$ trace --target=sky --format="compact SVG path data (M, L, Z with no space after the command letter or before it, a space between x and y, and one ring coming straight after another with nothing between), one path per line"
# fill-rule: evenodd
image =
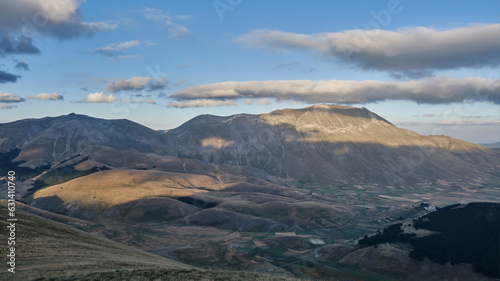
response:
M242 113L261 114L284 108L301 108L320 103L331 103L367 108L398 126L424 134L442 134L477 143L500 143L500 1L459 1L391 0L377 1L209 0L149 1L0 0L0 124L26 118L37 118L75 113L109 119L129 119L159 131L174 128L200 114L229 115Z

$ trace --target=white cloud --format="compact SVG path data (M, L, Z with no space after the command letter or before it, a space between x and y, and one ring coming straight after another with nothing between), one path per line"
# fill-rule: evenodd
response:
M177 102L173 102L167 105L167 107L181 108L200 107L224 106L232 106L236 105L236 102L232 100L223 100L201 99L196 99L194 100L183 101Z
M129 103L135 104L136 103L140 103L140 104L144 103L149 104L155 104L157 103L153 100L149 100L137 101L132 99L128 101L130 102Z
M140 45L142 43L141 42L137 40L134 40L130 41L122 42L107 44L109 45L102 47L93 49L95 50L93 51L102 54L106 56L115 56L122 53L123 50L129 49Z
M0 29L5 35L9 32L37 33L38 32L61 39L71 38L85 35L89 35L98 30L116 28L115 24L108 22L87 22L83 21L79 8L81 1L73 0L18 0L14 1L4 0L0 0ZM44 24L36 24L35 20L42 23Z
M102 92L97 92L95 93L89 93L87 97L87 99L83 99L79 102L88 103L111 103L117 101L123 101L111 94L109 95L107 95Z
M457 69L465 67L499 66L500 62L500 24L493 24L473 25L447 30L440 30L423 27L408 28L397 31L377 30L349 30L333 33L302 34L270 30L255 30L236 39L235 42L254 48L268 48L282 50L304 50L316 52L329 57L355 65L363 69L370 69L390 71L395 77L402 76L408 76L415 77L432 75L432 70L447 69Z
M191 32L185 27L180 25L174 24L170 24L171 28L170 26L169 31L174 38L182 38L189 34Z
M461 102L466 100L479 101L489 101L500 105L500 79L466 78L435 77L412 81L376 81L372 80L358 81L331 80L327 81L297 80L281 80L237 82L225 82L195 86L175 92L171 97L179 101L197 99L213 99L217 100L226 99L255 98L273 98L278 101L287 100L309 103L342 103L346 104L367 103L388 100L410 100L419 103L439 104L444 103Z
M450 126L463 125L492 125L496 126L500 125L500 120L466 120L460 119L462 120L442 120L434 122L431 123L434 125L446 125Z
M467 126L471 125L484 126L496 126L500 125L500 120L474 120L458 119L456 120L441 120L430 122L419 121L397 122L393 123L399 126L403 127L408 126L463 126L461 125Z
M25 101L25 99L18 96L12 93L6 92L0 92L0 103L16 103Z
M166 25L169 29L170 34L175 38L179 39L183 38L187 35L190 34L190 30L186 27L174 22L174 19L184 20L188 20L192 18L190 15L186 15L172 16L158 9L152 8L145 8L140 11L146 19L151 20L157 21L161 22Z
M255 102L255 103L265 105L269 105L273 103L269 100L267 99L262 99L260 100Z
M116 59L138 59L142 57L141 55L123 55L114 57Z
M53 92L54 93L42 93L35 95L26 95L27 100L28 99L43 100L63 100L63 96L62 96L57 93Z
M167 87L168 83L167 79L163 77L152 78L150 77L133 77L129 79L118 79L107 84L106 86L106 90L113 93L121 91L138 91L145 90L150 91L157 90L161 90Z
M82 1L74 0L18 0L14 1L6 0L0 0L0 57L14 54L39 54L40 50L34 45L32 38L39 35L54 37L62 40L85 36L89 36L100 30L108 30L116 28L116 24L110 21L104 22L86 22L82 20L82 16L79 7Z

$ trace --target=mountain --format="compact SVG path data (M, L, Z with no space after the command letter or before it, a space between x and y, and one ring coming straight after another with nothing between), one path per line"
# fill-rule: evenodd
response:
M268 175L285 180L289 185L304 184L375 183L384 184L400 184L424 182L434 182L440 179L480 178L488 181L500 163L500 152L485 147L444 136L423 136L411 131L400 129L381 117L366 109L323 104L301 109L286 109L260 115L241 114L227 117L204 115L196 117L177 128L162 133L127 120L104 120L76 114L39 119L28 119L0 125L0 151L7 157L6 153L10 152L11 161L22 167L36 168L46 165L53 169L59 165L87 163L86 168L99 166L150 169L160 157L184 158L198 161L196 165L219 164L254 169L253 174L263 171L258 176L267 180L273 180Z
M399 129L383 118L366 109L332 105L317 105L308 108L279 110L259 115L242 114L225 117L206 115L199 116L172 130L155 131L128 120L104 120L76 114L40 119L28 119L0 125L0 175L12 169L16 172L16 196L41 214L56 213L46 217L71 224L76 223L63 218L70 217L88 222L92 225L86 230L123 244L192 265L263 272L271 271L283 274L335 277L345 280L385 279L378 275L376 264L367 271L344 266L356 266L356 262L339 263L339 259L353 250L352 246L360 238L390 224L423 215L429 210L421 207L423 203L439 206L480 201L499 202L498 190L500 151L444 136L423 136L411 131ZM336 257L323 260L318 255L323 252ZM0 176L0 184L5 184L6 178Z
M0 152L6 152L19 149L19 153L13 161L22 162L22 166L33 168L44 165L54 166L66 160L84 155L88 156L96 149L104 147L116 150L124 150L133 152L146 153L167 154L172 149L165 137L153 130L128 120L106 120L94 118L83 115L71 114L64 116L37 119L27 119L0 125Z
M500 148L500 142L495 142L497 143L489 143L479 144L486 147L496 148Z
M399 184L425 182L434 182L439 179L480 178L492 178L481 171L492 172L498 169L500 155L497 151L474 144L443 136L422 136L414 132L397 128L388 121L364 108L355 108L343 106L323 104L301 109L286 109L260 115L251 115L243 114L226 117L205 115L199 116L166 133L172 139L176 141L176 153L179 157L199 159L204 162L229 164L237 166L250 166L286 179L289 183L324 184L333 184L341 182L363 183Z

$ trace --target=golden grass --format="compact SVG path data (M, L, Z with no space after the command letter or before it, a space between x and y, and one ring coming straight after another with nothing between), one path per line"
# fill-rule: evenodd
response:
M146 170L107 170L76 179L40 190L33 195L34 199L38 198L57 195L65 202L75 202L86 205L101 204L112 206L121 204L146 197L169 196L173 197L184 196L188 196L198 193L208 192L204 189L212 190L216 190L220 188L219 183L213 178L208 176L183 173L176 173Z

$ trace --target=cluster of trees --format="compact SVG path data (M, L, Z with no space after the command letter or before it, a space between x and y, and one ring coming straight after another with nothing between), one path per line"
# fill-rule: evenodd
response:
M443 265L449 262L453 264L466 263L473 264L476 271L491 277L500 277L500 204L494 203L471 203L466 205L457 204L445 207L417 219L413 221L415 229L425 229L437 232L436 234L418 238L413 235L403 232L401 223L385 228L383 232L370 237L366 237L357 242L361 245L374 245L386 242L397 242L410 243L414 250L410 253L410 257L421 261L426 257L433 261Z
M358 241L358 244L366 246L376 245L381 243L390 242L392 243L397 242L401 242L405 243L410 242L412 237L416 236L416 234L412 234L406 233L401 229L402 223L398 223L388 227L383 230L383 232L379 232L376 234L369 237L365 235L364 237Z

